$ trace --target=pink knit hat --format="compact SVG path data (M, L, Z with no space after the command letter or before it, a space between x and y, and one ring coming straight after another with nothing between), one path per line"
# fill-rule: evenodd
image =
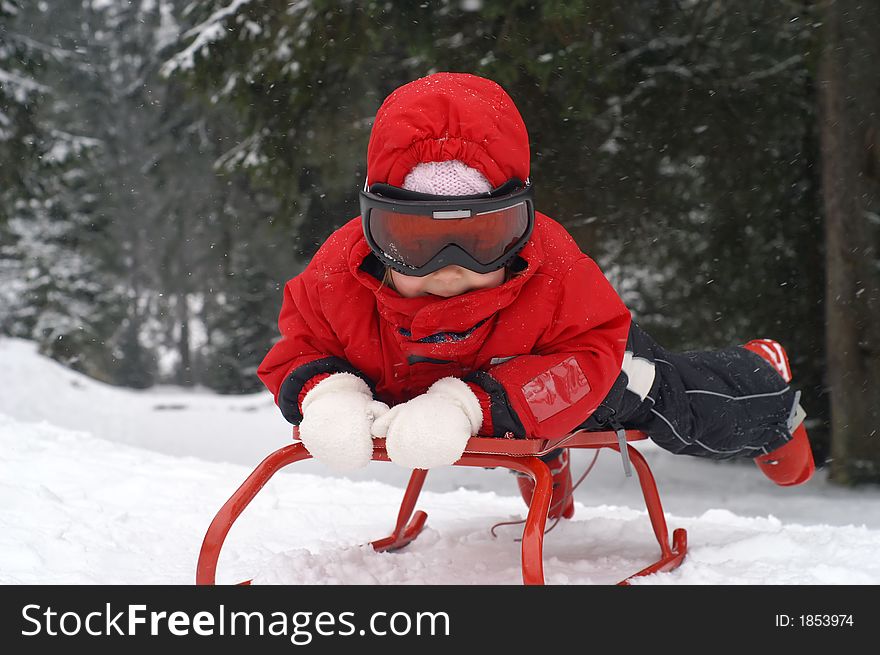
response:
M447 196L458 196L473 195L492 191L492 185L481 172L458 160L450 160L439 162L428 162L417 164L406 176L403 183L403 188L412 191Z

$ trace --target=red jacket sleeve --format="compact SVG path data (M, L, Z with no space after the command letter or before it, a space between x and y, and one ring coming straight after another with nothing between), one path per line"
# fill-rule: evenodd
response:
M485 424L491 426L495 433L510 430L517 436L550 438L565 435L586 421L606 396L620 372L631 320L630 313L594 261L585 256L572 265L562 281L555 313L544 335L531 354L521 355L469 378L485 391L491 402L478 392L486 417Z
M281 337L267 353L257 370L257 375L272 393L285 418L293 424L298 424L302 417L300 402L305 393L321 379L329 374L337 372L349 372L364 377L342 358L343 349L321 310L315 294L318 287L311 269L307 268L304 272L287 283L278 322Z

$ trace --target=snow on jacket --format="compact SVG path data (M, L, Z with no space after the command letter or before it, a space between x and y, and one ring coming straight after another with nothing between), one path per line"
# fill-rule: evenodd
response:
M366 244L360 218L353 219L329 237L302 273L287 283L279 321L281 336L258 368L258 375L273 393L285 417L296 425L301 419L301 397L320 380L333 372L351 372L368 381L378 400L394 405L423 393L432 383L448 375L463 378L477 395L484 413L480 434L495 436L559 437L584 422L604 398L620 372L630 323L629 312L598 268L559 224L538 212L534 233L511 267L514 274L498 288L477 290L451 298L425 297L405 298L381 282L385 270ZM400 87L385 100L374 121L367 153L367 180L400 186L407 172L420 162L459 160L480 171L496 187L514 177L525 180L529 177L529 139L520 114L506 92L490 80L467 74L438 73Z

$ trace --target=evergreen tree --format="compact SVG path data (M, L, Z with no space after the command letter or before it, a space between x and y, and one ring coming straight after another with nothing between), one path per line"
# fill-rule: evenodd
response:
M32 191L36 181L33 171L39 167L38 129L35 123L36 106L46 88L34 78L34 70L39 65L40 54L26 36L16 31L20 10L19 0L9 0L0 4L0 230L5 225L17 200Z
M111 284L92 278L105 293L112 291L119 299L110 332L100 341L104 351L87 358L102 365L99 377L135 387L149 386L155 379L188 385L200 382L213 386L212 377L198 370L199 351L206 343L205 288L221 294L224 281L221 271L226 254L215 246L224 220L269 220L260 193L246 195L232 190L237 176L215 170L214 163L229 147L222 134L230 121L221 117L209 125L210 108L184 93L181 82L164 80L157 74L166 48L178 34L175 16L183 0L163 0L148 3L65 3L46 13L31 5L29 18L34 36L44 40L49 49L67 54L48 73L61 100L52 119L91 137L94 144L92 174L81 180L83 197L95 204L102 227L89 252L100 256L105 272L113 276ZM55 317L33 306L44 324L57 322Z
M15 30L20 10L18 0L0 3L0 283L0 319L4 332L27 332L26 328L14 324L8 314L22 291L18 278L19 268L13 256L14 237L10 231L9 222L17 204L34 193L36 180L33 170L40 167L40 154L37 144L38 129L35 123L36 104L46 89L32 76L37 64L37 54L27 39Z
M206 361L206 378L210 377L212 388L225 393L245 393L258 391L263 388L256 371L266 352L266 346L276 334L277 308L267 298L280 296L281 286L276 276L270 274L261 263L250 258L246 238L231 250L227 285L222 292L212 295L212 310L206 313L209 333L208 343L200 354Z
M109 326L115 324L118 313L116 290L98 255L107 234L88 184L93 175L92 158L97 142L62 128L65 124L58 111L63 102L53 84L57 67L62 66L72 53L51 47L9 29L0 50L22 68L18 74L8 74L5 87L13 102L3 101L11 111L2 113L13 117L7 142L9 159L0 169L8 172L1 206L3 242L0 254L5 311L0 314L0 327L5 333L36 339L43 353L105 380L108 362L105 345ZM7 19L15 14L22 18L15 6L5 2L2 7Z

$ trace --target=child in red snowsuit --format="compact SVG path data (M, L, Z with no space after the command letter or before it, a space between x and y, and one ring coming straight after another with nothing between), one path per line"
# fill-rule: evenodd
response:
M361 195L361 216L348 222L328 238L302 273L287 283L279 321L281 336L257 371L312 456L339 471L353 470L370 462L373 436L385 436L389 459L410 469L454 464L472 435L525 438L562 436L578 428L639 428L668 451L714 458L751 457L779 485L799 484L811 476L814 464L783 348L767 339L713 352L669 353L631 321L630 313L597 266L557 222L534 210L529 173L529 142L524 122L509 96L494 82L468 74L438 73L404 85L388 96L376 116L367 150L367 183ZM547 456L555 483L551 516L572 516L571 479L565 450ZM523 479L521 490L528 500L532 486Z

